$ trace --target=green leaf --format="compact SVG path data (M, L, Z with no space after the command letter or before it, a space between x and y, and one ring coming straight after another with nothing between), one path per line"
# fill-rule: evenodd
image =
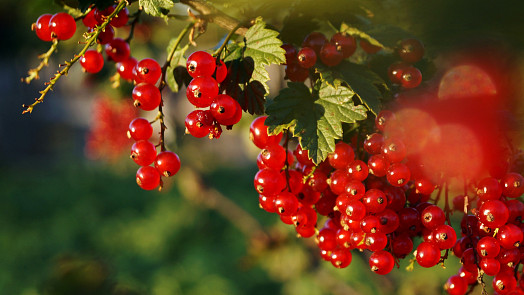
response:
M341 32L345 32L353 36L366 40L371 44L379 47L392 49L396 46L397 42L403 39L408 38L412 38L413 35L396 26L381 24L372 24L366 25L359 29L360 28L353 27L343 23L341 26Z
M174 5L175 2L180 2L177 0L139 0L139 5L143 8L146 13L152 16L158 17L162 17L166 18L166 16Z
M276 31L265 28L265 22L258 18L253 26L249 28L245 35L245 40L246 47L244 53L244 57L249 57L253 59L254 63L254 69L252 77L252 80L258 80L263 85L266 90L266 93L269 93L269 89L266 83L269 79L269 75L265 67L272 64L281 64L285 62L285 50L281 48L282 43L283 42L276 37L280 34Z
M275 134L286 129L292 130L293 136L298 137L302 148L309 150L309 157L316 163L323 161L329 153L334 151L335 140L343 137L342 123L353 123L366 118L366 108L361 105L355 106L352 100L354 92L348 88L340 85L341 81L337 81L334 86L323 82L317 97L311 93L309 88L302 83L288 83L288 88L282 89L277 97L266 102L266 112L268 116L265 122L269 127L269 132Z
M379 88L380 87L387 89L387 85L381 77L364 66L346 61L345 61L336 67L332 68L333 71L337 71L341 74L342 79L355 93L360 99L362 103L366 105L371 112L376 115L381 110L381 102L383 95Z
M169 65L166 72L166 82L172 91L173 92L178 92L181 85L180 80L175 78L174 69L178 66L185 66L186 60L183 56L189 47L189 43L184 46L185 47L177 48ZM169 54L175 45L178 38L173 38L170 42L167 47L167 54Z

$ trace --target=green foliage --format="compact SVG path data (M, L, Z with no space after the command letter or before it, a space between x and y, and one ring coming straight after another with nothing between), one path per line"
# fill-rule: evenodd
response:
M317 164L326 158L329 153L334 151L335 140L342 138L342 123L354 123L366 118L366 108L362 105L354 105L352 98L355 93L350 89L341 85L341 81L335 80L333 86L323 81L317 94L313 93L302 83L288 83L288 88L282 89L277 97L266 102L266 112L268 116L266 123L269 127L269 131L274 134L290 128L293 135L299 138L300 143L303 148L309 150L309 157Z
M263 84L265 89L269 90L266 83L270 78L265 66L273 64L280 64L285 63L285 50L281 48L282 41L277 38L279 32L265 28L266 24L260 18L256 20L254 25L250 27L245 36L245 46L244 57L249 57L253 59L254 63L254 69L252 77L252 80L256 80Z
M278 32L266 28L266 23L259 18L252 27L249 28L244 37L244 43L232 44L227 47L227 54L224 59L228 69L228 74L221 86L226 93L238 100L243 109L251 114L263 114L265 98L269 93L269 89L266 82L270 79L266 67L272 64L280 64L285 62L285 51L281 48L282 42L277 38Z
M189 44L186 44L185 46L177 48L169 65L166 72L166 83L170 88L172 92L178 92L183 83L183 79L176 79L175 74L175 70L178 66L182 66L184 71L187 73L185 66L186 62L184 55L188 48L189 48ZM170 42L166 49L167 54L170 53L177 42L177 38L173 38Z
M167 20L167 15L172 7L175 5L173 4L179 1L177 0L139 0L139 4L144 10L147 14L158 17L163 17Z

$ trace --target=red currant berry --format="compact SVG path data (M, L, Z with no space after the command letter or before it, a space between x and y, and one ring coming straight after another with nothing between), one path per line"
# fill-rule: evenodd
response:
M285 43L280 47L285 50L285 54L286 64L294 63L296 60L297 52L296 48L293 45Z
M296 213L298 209L299 203L296 197L296 196L289 192L285 191L282 192L276 195L275 200L275 206L277 210L277 213L282 216L290 216L296 214Z
M500 294L507 294L511 291L516 288L517 284L515 277L511 274L501 273L502 274L498 274L493 278L492 285L494 290Z
M501 246L507 249L518 248L522 244L523 238L523 233L520 227L516 225L512 224L504 224L499 230L497 234L497 238Z
M435 187L435 186L432 182L425 178L422 178L415 180L414 187L415 185L416 193L427 195L429 195L434 191Z
M179 171L180 167L180 160L177 154L173 152L169 151L164 151L159 153L154 161L154 165L161 175L168 177L175 175Z
M315 165L309 157L308 150L302 149L301 145L299 143L293 153L299 163L306 166ZM277 141L280 142L280 141L281 140Z
M156 149L154 145L150 142L146 140L141 140L134 143L131 149L131 157L138 165L143 166L147 166L153 163L157 155Z
M379 218L380 224L379 231L384 233L387 234L391 233L398 229L400 222L398 214L394 211L390 209L385 209L375 215Z
M363 146L366 151L367 152L372 155L381 153L381 151L384 141L383 135L379 133L373 133L373 134L366 136Z
M362 199L362 203L364 204L366 208L366 212L373 213L377 213L383 211L386 207L387 203L387 199L385 195L381 190L375 189L371 189L367 191Z
M51 22L49 22L53 15L49 14L43 14L37 19L36 23L32 27L36 34L38 38L42 40L47 42L52 41L53 38L51 34L51 30L49 26Z
M150 111L157 108L161 102L161 96L160 92L157 87L151 84L145 83L140 83L133 88L132 95L134 101L134 105L146 111Z
M312 32L306 36L302 44L302 48L307 47L312 48L319 57L320 53L320 52L323 45L328 41L326 37L322 33L318 32Z
M320 58L321 60L326 66L331 67L338 65L344 59L343 54L341 51L337 50L337 46L333 43L329 42L326 42L322 47L320 53Z
M94 28L98 23L95 17L95 11L98 9L94 8L82 19L83 24L87 27L90 28Z
M124 40L120 38L115 38L105 45L105 50L106 54L109 58L115 62L120 62L127 59L130 55L130 48L128 43Z
M186 132L197 138L201 138L206 136L210 133L213 123L213 118L209 110L195 110L188 114L185 120Z
M437 246L442 250L449 249L453 247L455 245L457 238L456 232L454 230L451 226L445 224L441 224L443 225L437 226L434 230L433 228L432 234L434 237L434 241Z
M143 118L135 118L129 125L128 131L127 133L128 137L133 139L136 141L143 140L147 140L152 136L153 130L153 129L149 121Z
M259 194L268 195L276 194L280 192L284 189L286 185L286 181L278 171L268 168L256 172L258 173L255 175L254 184L255 188Z
M138 169L136 176L136 181L137 183L142 189L147 190L152 190L156 188L160 185L160 175L158 171L158 170L151 166L143 166Z
M346 183L345 192L354 199L359 199L363 197L366 191L366 188L364 184L360 181L353 179L346 181Z
M71 38L75 34L76 30L76 22L72 16L64 12L59 12L51 17L49 21L49 28L51 32L51 36L60 40L67 40Z
M259 204L262 209L269 213L276 213L277 211L276 207L275 206L275 195L269 195L267 196L263 195L259 195Z
M395 118L394 114L391 111L387 110L382 110L377 116L375 120L375 124L376 128L380 131L384 131L388 122L394 120Z
M344 268L350 265L350 264L352 260L352 254L348 249L340 248L332 251L331 258L331 263L337 268Z
M440 249L435 244L427 242L421 242L417 248L416 260L420 266L427 268L435 266L440 260Z
M302 67L306 69L308 69L314 66L316 62L317 58L317 56L314 50L313 49L308 47L304 47L298 52L297 57L298 64Z
M369 170L367 164L364 162L360 160L353 160L347 167L347 171L349 175L351 178L359 181L363 181L367 178L369 174Z
M286 152L284 148L282 146L278 145L270 145L265 148L265 149L261 151L261 157L264 164L268 167L276 170L279 171L284 167L285 162Z
M448 279L444 286L444 288L449 295L465 295L468 289L468 284L465 278L464 278L459 275L453 275L448 278Z
M127 8L124 8L110 21L110 25L116 28L122 27L126 25L127 25L129 18L129 13Z
M399 258L403 258L413 250L413 244L412 240L408 234L404 233L396 236L391 240L391 243L392 251L395 256Z
M201 77L194 78L187 87L186 91L186 95L190 103L191 103L197 107L205 108L210 106L214 98L218 95L219 91L218 85L216 81L210 76L199 76Z
M370 256L369 260L369 264L372 271L378 274L383 275L390 273L393 268L395 264L395 261L393 257L389 252L382 250L375 252Z
M330 165L335 169L343 169L347 166L354 160L355 156L353 149L350 145L341 141L335 145L335 152L328 154L328 160Z
M392 163L398 163L402 161L405 157L407 153L406 147L402 140L401 140L397 138L390 138L386 140L385 140L383 145L382 148L382 154Z
M135 73L136 71L136 76L134 77L136 84L143 83L156 84L158 81L162 73L161 67L156 60L149 58L145 58L137 63Z
M439 206L433 205L428 205L421 213L421 222L423 226L431 230L439 226L444 224L446 217L444 212Z
M405 164L401 163L395 163L391 165L390 166L386 176L389 183L394 186L400 187L404 185L410 180L411 174L409 169Z
M97 73L102 69L104 64L104 60L102 54L95 50L87 50L84 55L80 58L80 63L84 70L89 73Z
M361 48L367 53L370 54L374 54L381 50L382 48L382 47L371 44L369 41L362 39L361 39L359 43Z
M377 232L375 233L370 233L366 234L365 238L364 243L367 249L373 252L379 251L384 249L387 245L388 241L388 237L383 233Z
M214 99L210 106L210 110L214 118L220 123L221 121L229 119L233 117L237 111L238 108L241 108L238 102L230 96L225 94L218 94Z
M387 73L389 78L392 83L397 84L401 84L403 71L405 68L409 66L409 65L403 62L395 62L388 67Z
M100 44L104 45L109 43L110 42L114 39L114 30L112 27L108 26L101 32L100 32L97 38L97 43Z
M481 257L495 258L499 253L500 251L500 245L496 238L489 236L485 236L487 237L482 237L478 242L476 248L478 255Z
M346 191L346 187L351 178L350 176L345 169L338 169L333 172L330 176L330 178L329 185L332 192L338 195L343 193Z
M219 64L216 67L215 75L215 79L217 83L222 83L225 79L227 75L228 71L227 72L227 67L224 62L225 61L219 60Z
M419 40L415 39L405 39L400 42L397 52L400 58L404 61L410 63L414 63L422 59L424 52L424 46Z
M384 155L378 154L376 155L372 155L368 160L369 173L370 173L375 176L380 177L386 176L389 165L390 167L390 162L386 159Z
M502 194L507 197L510 198L517 198L521 196L524 192L524 178L521 174L515 173L508 173L501 179L500 183L502 187Z
M277 135L268 135L268 127L264 124L267 116L261 116L253 120L250 126L250 136L249 136L251 140L258 148L263 149L269 145L278 145L282 138L283 134L281 132ZM310 160L307 164L312 163ZM298 156L295 154L299 162ZM307 150L306 152L306 158L307 156ZM299 144L297 150L300 146Z
M124 60L117 63L116 66L118 72L121 78L122 78L128 81L133 81L135 77L134 70L137 64L138 63L136 59L130 56L128 58Z
M236 124L241 120L242 116L242 109L239 104L238 107L237 107L234 115L230 118L221 120L217 119L217 122L222 125L227 126L232 126Z
M494 229L503 226L507 221L509 217L509 211L505 204L501 201L497 200L488 200L481 205L478 211L478 217L480 222L489 227Z
M345 33L339 32L335 34L334 34L331 39L331 43L335 44L338 51L342 52L343 56L343 58L347 58L351 56L356 50L357 46L356 41L354 37Z
M479 265L482 270L486 275L491 276L495 276L498 272L499 274L500 267L500 263L497 259L484 257L480 261Z
M348 216L348 218L355 221L359 221L363 219L366 215L366 206L361 202L357 200L353 199L352 199L347 202L346 211L341 213L345 214L344 213Z
M188 72L191 77L195 78L201 76L211 77L215 71L216 67L215 59L209 53L202 51L196 51L189 56L186 63L186 67Z
M415 67L411 66L410 66L403 68L401 82L402 87L407 88L414 88L420 85L420 84L422 80L422 75L420 71L420 70Z
M502 194L502 188L497 179L496 179L492 177L488 177L483 179L478 183L476 192L478 197L483 201L490 200L498 200Z
M285 70L286 78L293 82L304 82L309 76L309 70L305 68L302 67L296 63L288 63L286 66Z
M95 10L94 16L98 24L102 24L107 18L110 15L114 12L115 8L115 6L110 6L102 10L96 9Z

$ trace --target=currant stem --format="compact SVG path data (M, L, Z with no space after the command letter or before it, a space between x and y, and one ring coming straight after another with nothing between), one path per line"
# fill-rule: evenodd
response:
M21 114L31 113L36 105L43 102L44 98L47 94L61 77L67 75L72 65L76 63L85 53L88 49L96 40L98 36L105 28L109 23L119 12L125 8L127 4L126 0L120 0L114 11L107 17L101 25L96 27L94 32L89 38L84 46L81 51L70 60L65 62L65 66L62 70L58 71L55 75L47 84L47 86L44 90L40 91L41 96L35 100L35 102L30 105L23 105L24 110Z
M39 79L39 73L42 69L44 67L48 65L49 59L52 54L56 51L58 43L58 39L54 39L52 44L49 50L45 53L38 56L38 58L42 60L41 61L39 65L35 68L28 71L28 76L24 78L22 78L22 81L28 84L33 80L35 79Z
M221 46L213 54L213 56L220 59L221 54L224 49L226 48L227 44L233 35L241 25L241 23L238 23L234 28L234 29L229 32Z
M162 67L160 86L158 87L160 94L166 85L166 75L167 69L170 65L176 51L180 44L182 39L187 33L195 24L191 22L180 32L177 38L174 46L169 53L163 66ZM155 120L156 121L157 119L160 123L160 134L159 145L162 152L166 151L165 142L165 131L167 128L164 121L163 104L164 102L161 94L161 101L158 108L158 114Z
M133 15L134 19L133 20L130 24L130 29L128 37L124 40L129 44L133 38L134 34L135 27L138 22L139 22L141 14L143 11L141 7L139 7L139 8L135 14Z

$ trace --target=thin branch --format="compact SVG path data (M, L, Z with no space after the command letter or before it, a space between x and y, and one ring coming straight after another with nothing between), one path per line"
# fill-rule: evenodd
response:
M130 24L130 29L128 37L124 40L129 44L133 37L136 24L139 22L140 18L140 16L143 10L142 11L141 6L135 14L134 13L134 18L132 22Z
M169 53L163 66L162 67L162 71L160 84L158 88L161 93L165 86L167 85L166 80L166 75L167 69L170 65L176 51L180 44L182 39L187 33L195 24L191 22L181 31L176 40L175 44ZM160 123L160 134L159 145L162 151L166 151L165 142L165 131L167 128L164 122L163 103L164 103L162 95L161 97L161 101L158 108L158 113L157 118Z
M220 48L217 49L213 55L219 59L223 50L226 48L227 44L231 38L234 34L234 32L238 30L238 27L239 29L241 25L239 22L236 27L231 30L226 37Z
M104 21L101 25L97 27L93 34L89 38L82 50L69 61L65 63L65 67L61 70L57 72L53 78L47 83L46 82L47 87L43 90L39 92L42 95L36 99L34 103L30 105L23 105L24 110L21 114L31 113L36 105L43 102L45 96L53 87L59 79L63 76L67 75L72 65L76 63L85 53L88 49L96 40L98 36L105 28L109 23L127 4L126 0L120 0L120 1L115 9Z
M180 2L189 6L200 13L200 17L205 18L208 22L212 22L229 31L233 31L236 27L235 33L242 36L246 33L248 28L244 25L242 25L240 21L230 16L210 5L208 1L200 0L180 0Z
M22 78L22 81L28 84L33 80L35 79L39 79L39 74L43 67L47 66L49 61L50 56L56 51L58 43L58 39L54 39L52 44L49 50L45 53L38 56L38 58L42 60L41 61L39 65L35 68L28 71L28 76L24 78Z

